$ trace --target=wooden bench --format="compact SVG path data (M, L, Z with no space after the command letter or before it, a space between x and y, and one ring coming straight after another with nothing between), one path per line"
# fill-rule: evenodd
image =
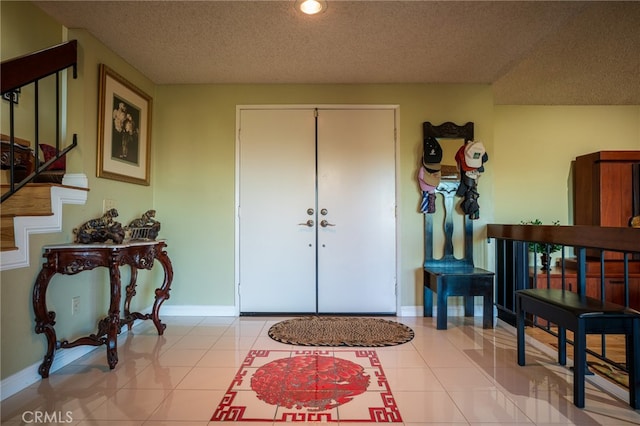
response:
M520 366L525 366L525 313L536 315L558 325L558 361L560 365L566 365L566 329L574 332L574 364L573 368L574 378L574 405L582 409L585 404L585 374L587 370L586 355L586 334L624 334L626 338L626 361L629 374L629 404L635 409L640 408L640 312L612 303L580 295L569 291L554 289L526 289L516 291L517 351L517 361Z

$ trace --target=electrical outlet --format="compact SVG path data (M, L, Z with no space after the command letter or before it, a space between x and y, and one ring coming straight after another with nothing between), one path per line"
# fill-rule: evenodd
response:
M107 212L108 210L116 208L116 201L112 199L104 199L103 202L103 213Z
M72 315L76 315L79 311L80 307L80 297L78 296L72 298L72 306L71 313Z

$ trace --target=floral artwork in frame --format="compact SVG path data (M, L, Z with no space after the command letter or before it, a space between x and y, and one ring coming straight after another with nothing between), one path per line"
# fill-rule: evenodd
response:
M152 98L104 64L100 64L99 69L98 141L97 166L97 176L142 185L150 185L150 154Z

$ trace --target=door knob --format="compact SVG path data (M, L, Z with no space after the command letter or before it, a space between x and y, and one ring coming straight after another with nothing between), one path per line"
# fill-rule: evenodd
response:
M333 226L337 226L334 224L329 223L327 220L322 220L320 223L320 224L322 227Z
M303 223L299 223L298 225L302 226L313 227L314 225L314 221L310 219Z
M307 214L309 215L313 215L315 212L313 208L308 208L307 210Z

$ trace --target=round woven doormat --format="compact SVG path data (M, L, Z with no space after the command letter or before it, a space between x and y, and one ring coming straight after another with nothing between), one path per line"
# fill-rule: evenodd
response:
M268 334L272 339L282 343L304 346L340 346L363 347L375 347L399 345L411 341L414 336L413 330L406 325L393 321L382 319L358 317L319 317L315 316L287 320L276 323L270 328Z

